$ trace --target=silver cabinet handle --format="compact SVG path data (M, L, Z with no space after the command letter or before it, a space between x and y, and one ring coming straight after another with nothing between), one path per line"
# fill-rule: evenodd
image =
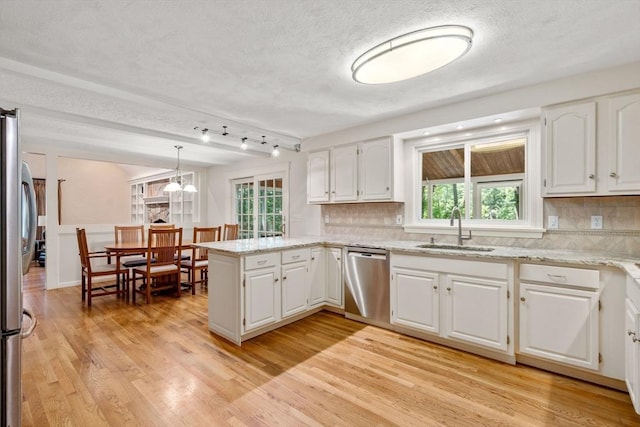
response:
M37 319L33 312L27 308L23 308L23 314L30 318L31 322L31 323L28 329L21 332L21 338L24 338L23 339L28 337L32 334L34 330L37 325Z
M566 280L566 276L564 275L559 275L547 274L547 275L551 280L559 282L565 282Z
M447 291L451 291L451 287L447 287L447 289L446 287Z
M438 286L434 285L433 288L435 290L439 289L438 288Z
M315 259L315 257L311 257L311 260L314 261Z
M612 172L608 175L613 178L617 177L617 176L616 172Z
M285 275L282 279L282 280L286 280L287 278ZM277 282L277 279L276 280Z
M278 282L280 280L277 278L275 278L274 282Z
M525 297L521 297L520 299L523 303L524 301L525 303L526 299Z
M296 255L292 256L292 259L296 259L300 258L300 255Z
M595 177L595 175L593 174L589 174L588 178L590 179L594 179Z
M266 260L261 260L256 263L259 265L263 265L268 261Z

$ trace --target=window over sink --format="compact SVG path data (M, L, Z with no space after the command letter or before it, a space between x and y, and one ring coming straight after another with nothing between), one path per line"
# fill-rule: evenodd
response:
M412 157L414 166L412 188L414 196L408 206L406 232L429 232L435 229L448 227L452 209L456 206L460 209L465 227L479 231L483 230L489 235L509 235L508 231L541 233L542 217L542 200L540 196L540 131L538 122L529 122L479 129L406 141L405 153Z

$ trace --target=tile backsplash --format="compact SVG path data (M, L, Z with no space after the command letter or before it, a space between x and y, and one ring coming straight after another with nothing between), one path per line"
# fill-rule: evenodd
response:
M587 197L553 198L544 200L544 226L547 227L547 219L549 215L558 216L558 229L545 232L542 238L514 238L474 236L471 242L480 245L513 246L535 248L584 250L613 253L640 258L640 196L611 196L607 197ZM452 235L439 235L435 233L418 234L404 232L402 226L396 225L396 217L404 214L404 203L362 203L358 204L322 205L323 233L327 235L342 235L390 240L406 240L427 241L434 236L438 242L455 243L456 237ZM594 214L603 217L602 230L591 230L591 218ZM328 216L329 222L323 223Z

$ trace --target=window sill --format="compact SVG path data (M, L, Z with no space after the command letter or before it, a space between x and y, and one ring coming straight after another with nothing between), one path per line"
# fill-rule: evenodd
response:
M474 236L499 237L524 238L541 239L546 230L544 228L530 227L508 227L503 226L497 227L493 227L481 225L473 225L469 226L463 223L463 235L470 230ZM420 224L407 224L403 226L404 231L408 233L433 234L458 235L457 223L454 227Z

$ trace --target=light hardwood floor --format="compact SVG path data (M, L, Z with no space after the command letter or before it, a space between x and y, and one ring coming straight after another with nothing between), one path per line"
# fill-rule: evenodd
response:
M96 298L90 310L82 304L79 287L46 291L33 280L25 282L25 305L35 310L40 322L33 336L23 342L23 426L125 426L216 426L277 426L322 425L359 426L386 425L417 426L443 425L454 426L640 426L640 417L634 413L628 394L523 366L511 366L344 319L339 315L323 312L251 340L238 347L207 332L207 293L199 288L196 297L184 292L181 298L158 296L151 305L131 304L112 296Z

